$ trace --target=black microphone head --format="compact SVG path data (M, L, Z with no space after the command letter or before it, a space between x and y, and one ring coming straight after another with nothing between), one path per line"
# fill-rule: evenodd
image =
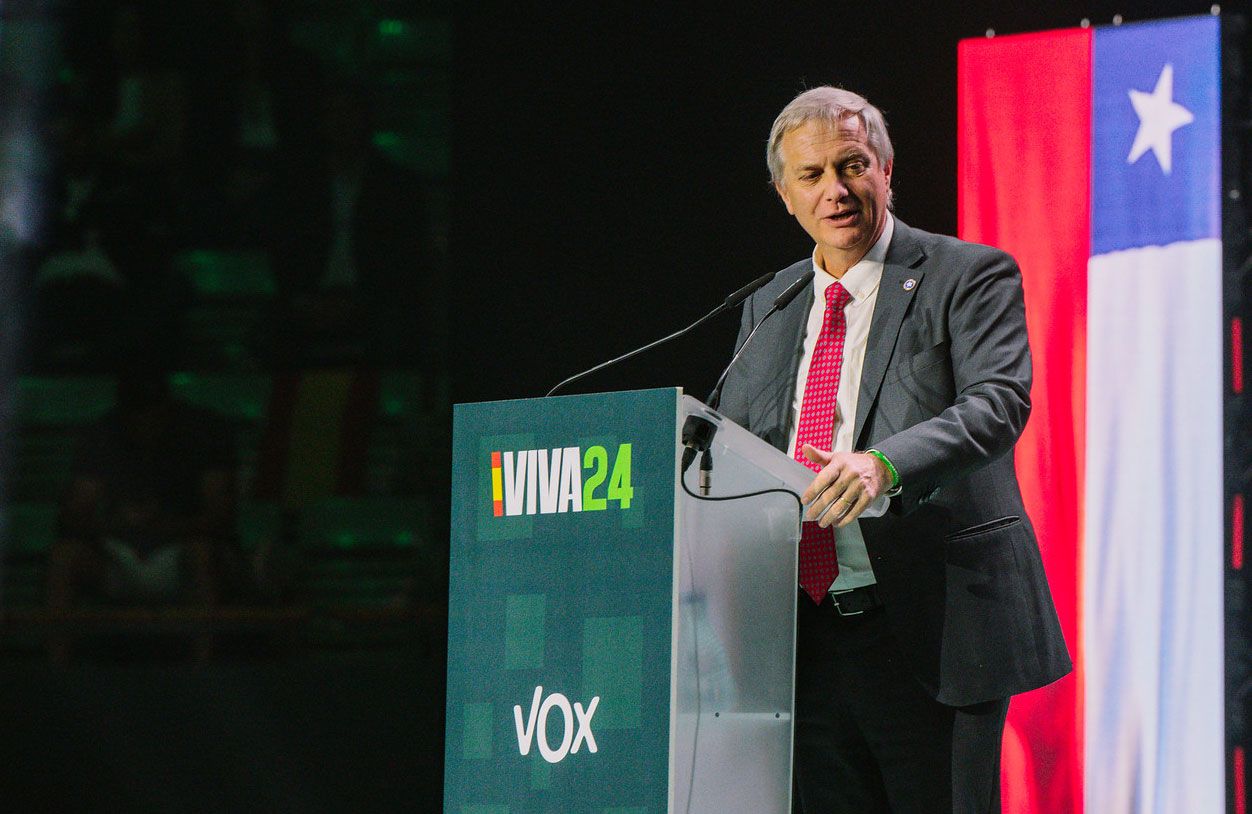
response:
M765 274L728 296L723 303L723 307L727 309L737 306L758 290L773 280L778 272L770 272Z
M811 283L815 275L815 271L810 269L794 282L775 299L773 306L774 310L780 310L784 308L793 300Z

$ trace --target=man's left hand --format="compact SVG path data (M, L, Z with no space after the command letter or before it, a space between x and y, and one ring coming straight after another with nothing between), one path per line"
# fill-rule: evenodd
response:
M805 444L802 451L807 459L823 466L801 498L807 506L805 521L811 521L821 516L828 506L832 507L818 523L823 527L843 527L857 518L873 501L890 488L892 477L884 464L876 456L864 453L830 452Z

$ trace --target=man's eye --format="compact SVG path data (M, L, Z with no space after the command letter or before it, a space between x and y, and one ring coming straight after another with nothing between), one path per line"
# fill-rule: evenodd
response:
M845 165L845 170L851 174L858 175L864 172L868 168L864 162L857 160L859 161L851 161Z

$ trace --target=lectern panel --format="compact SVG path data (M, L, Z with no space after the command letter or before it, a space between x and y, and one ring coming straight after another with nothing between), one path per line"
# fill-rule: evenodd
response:
M454 412L453 503L450 577L445 807L447 812L600 814L605 811L659 814L666 811L670 774L675 456L679 393L674 389L460 405Z

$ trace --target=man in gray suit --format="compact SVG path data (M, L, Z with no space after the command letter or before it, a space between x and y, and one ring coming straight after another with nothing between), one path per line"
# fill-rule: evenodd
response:
M806 495L806 541L801 543L801 581L830 587L798 592L795 756L797 809L808 814L889 812L998 812L1000 744L1010 696L1058 680L1072 669L1015 474L1012 451L1029 415L1031 372L1020 273L1014 260L1004 252L911 228L891 215L892 149L881 113L855 93L824 86L801 93L779 114L769 138L768 166L782 202L815 242L814 255L784 270L744 305L740 344L779 292L811 269L814 284L790 306L765 323L727 379L720 411L774 445L808 463L817 473ZM831 571L814 570L809 537L819 541L834 528ZM859 516L881 494L891 495L890 510L879 518Z

